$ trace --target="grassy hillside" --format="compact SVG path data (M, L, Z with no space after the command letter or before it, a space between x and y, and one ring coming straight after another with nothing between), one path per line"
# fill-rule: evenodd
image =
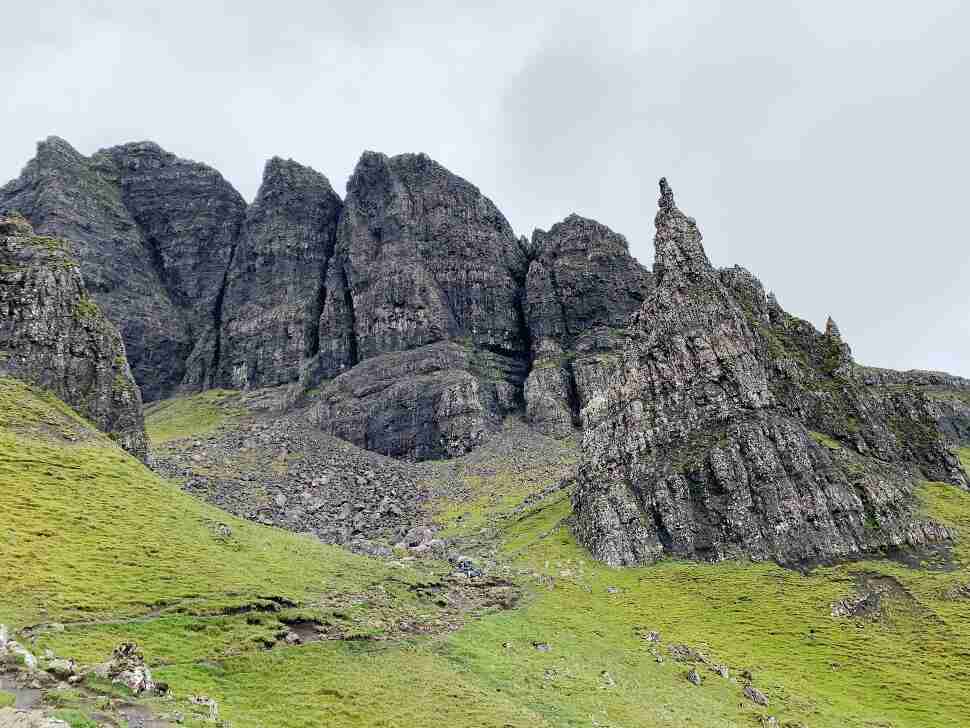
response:
M0 619L23 625L59 621L67 628L39 631L36 645L85 662L100 661L123 638L137 641L176 697L155 702L156 711L192 710L185 698L198 692L217 699L222 716L238 727L369 726L757 726L773 715L781 725L842 728L916 728L970 724L965 692L970 678L970 547L963 539L950 554L916 568L885 560L825 567L804 575L769 564L732 562L713 565L673 562L635 569L610 569L590 560L569 534L569 489L555 490L525 506L523 500L551 485L575 455L573 444L526 439L518 428L500 446L426 469L428 479L448 481L447 495L428 506L463 549L495 561L497 574L518 583L524 595L516 607L457 614L446 606L452 597L435 562L372 561L286 533L237 520L181 494L90 430L59 403L6 380L0 382L0 512L14 514L0 522L0 569L14 580L0 598ZM921 491L927 513L970 534L970 495L943 484L926 484ZM296 647L271 646L283 627L301 618L326 625L330 639ZM879 592L874 607L855 616L833 617L831 605L863 589ZM198 411L229 405L188 397L174 409L189 431L207 418ZM670 650L679 643L730 669L727 680L702 663L677 662ZM742 696L744 670L772 702L765 708ZM178 424L159 416L156 423L170 440L184 435ZM685 680L691 666L704 678L700 687ZM659 631L659 645L647 638Z

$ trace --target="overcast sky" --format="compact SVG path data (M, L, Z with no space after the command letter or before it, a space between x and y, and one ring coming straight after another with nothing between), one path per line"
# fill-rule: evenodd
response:
M210 163L252 200L266 159L274 155L294 158L326 174L340 194L362 150L425 152L478 186L499 205L518 233L530 234L574 212L598 219L628 237L633 254L650 266L658 176L668 175L681 208L698 220L715 264L742 264L760 277L788 310L820 325L832 313L860 361L876 365L943 369L970 376L970 237L966 228L970 140L970 4L964 0L751 2L643 1L637 3L585 2L576 7L550 2L443 2L343 3L248 0L150 3L35 0L4 7L4 39L0 47L0 179L15 177L43 136L61 135L86 154L125 141L152 139L178 155Z

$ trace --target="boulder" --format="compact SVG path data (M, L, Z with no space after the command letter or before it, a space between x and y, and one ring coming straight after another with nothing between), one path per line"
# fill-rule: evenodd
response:
M149 669L145 663L144 656L134 643L121 643L115 649L110 660L105 667L105 672L108 678L114 683L124 685L135 695L155 692L156 686Z

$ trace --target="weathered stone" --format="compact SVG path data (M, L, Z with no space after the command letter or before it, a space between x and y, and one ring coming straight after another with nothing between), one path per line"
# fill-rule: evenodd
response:
M0 211L18 210L34 223L38 232L67 240L79 262L89 293L121 331L136 378L150 401L169 394L182 382L191 387L209 386L218 352L223 283L243 223L246 205L237 192L216 171L200 163L180 159L150 142L131 143L103 150L86 159L64 141L53 136L38 145L38 152L19 178L0 189Z
M652 286L651 274L630 255L626 239L600 223L573 214L552 227L549 232L535 231L529 252L533 257L526 277L524 310L531 340L532 369L525 386L525 409L527 418L541 430L554 437L572 433L581 408L607 387L617 354L623 347L623 331L632 313L639 308Z
M114 162L123 203L141 230L163 282L172 299L184 310L193 346L188 358L183 384L193 388L203 388L214 385L220 351L221 311L225 280L246 215L246 203L235 189L215 170L203 164L179 158L151 142L135 142L103 150L98 154Z
M784 312L773 297L765 297L758 280L742 269L717 272L706 257L696 223L676 208L670 188L662 181L656 235L655 288L632 321L630 342L609 390L582 411L586 429L575 500L578 536L596 557L615 565L651 562L666 552L689 558L722 559L741 554L788 563L857 556L866 552L946 540L952 536L946 527L919 519L912 491L919 476L965 485L966 477L916 397L883 396L860 385L853 377L853 363L834 326L827 336ZM835 450L821 444L826 438L845 445Z
M759 705L764 706L769 706L769 699L762 691L750 685L746 685L743 689L743 694L749 699Z
M319 332L319 354L310 361L302 382L308 385L358 364L321 393L324 406L318 409L329 430L369 449L399 456L422 458L463 453L484 439L487 422L519 407L527 368L528 344L519 303L526 259L505 218L479 190L423 155L387 156L365 152L350 179L333 258L327 276ZM420 383L401 378L420 375Z
M222 308L222 327L219 380L222 385L240 388L272 386L297 380L304 359L317 354L321 303L326 297L324 278L333 249L341 203L326 177L295 162L274 157L266 163L262 184L255 200L247 211L244 229L229 272Z
M334 380L322 390L319 401L312 410L312 418L326 431L362 447L387 455L417 459L463 454L484 441L494 409L501 411L503 397L507 396L505 380L494 382L475 375L479 359L475 351L451 342L441 342L412 350L388 354L368 359Z
M0 212L18 211L29 219L39 235L56 237L70 242L70 251L79 264L87 290L106 315L120 330L134 375L147 400L156 399L172 391L183 378L185 359L192 347L191 334L181 309L172 299L153 263L151 251L141 231L124 205L114 162L102 155L86 159L62 139L51 137L38 144L36 157L28 163L19 178L0 188Z
M111 681L125 686L136 696L145 693L153 693L156 689L156 685L140 651L134 643L122 643L116 647L110 660L105 667L106 675Z
M50 390L118 441L122 447L141 458L148 457L139 389L132 378L121 337L87 293L78 265L65 242L52 238L34 235L28 223L21 217L0 217L0 372Z

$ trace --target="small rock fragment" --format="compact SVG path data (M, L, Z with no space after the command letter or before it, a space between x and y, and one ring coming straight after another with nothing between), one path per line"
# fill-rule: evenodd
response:
M755 703L762 706L769 706L769 699L763 692L751 685L746 685L743 690L743 695Z

